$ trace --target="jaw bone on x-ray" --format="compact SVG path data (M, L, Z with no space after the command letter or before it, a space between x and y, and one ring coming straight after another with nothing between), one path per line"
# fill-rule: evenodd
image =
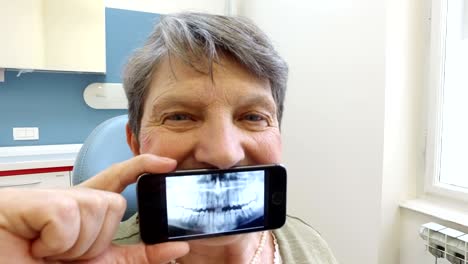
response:
M169 226L184 230L184 234L209 233L217 233L229 231L237 229L263 226L263 221L259 224L258 220L263 220L264 214L264 171L246 171L233 173L170 177L166 178L167 213ZM177 236L180 234L171 234L171 230L169 236Z

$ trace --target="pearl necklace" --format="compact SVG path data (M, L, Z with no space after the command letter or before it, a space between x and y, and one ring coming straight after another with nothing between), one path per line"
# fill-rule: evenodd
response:
M266 238L267 238L266 234L269 232L265 231L263 231L261 237L260 242L258 248L257 248L253 257L250 262L250 264L256 264L259 262L260 258L260 256L263 250L266 243Z
M250 262L250 264L258 264L260 260L260 257L266 243L267 237L268 231L264 231L261 236L259 245L256 250L255 253ZM275 236L272 231L271 233L273 238L274 246L274 257L273 264L282 264L282 260L280 255L279 252L279 247ZM181 264L176 261L171 259L170 264Z
M274 257L273 264L282 264L282 261L281 256L279 250L279 245L278 245L276 237L272 231L271 233L273 238L274 246Z

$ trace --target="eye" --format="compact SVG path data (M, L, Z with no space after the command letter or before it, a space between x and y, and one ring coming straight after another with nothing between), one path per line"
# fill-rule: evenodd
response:
M247 114L243 116L243 119L251 122L255 122L266 121L266 118L261 115L257 114L250 113L252 114Z
M177 113L169 115L165 118L165 120L174 121L184 121L193 120L193 118L188 114L180 113Z
M266 115L254 112L250 112L245 114L240 117L239 121L248 129L257 130L261 130L271 126L271 124L270 119Z
M185 113L181 112L179 113L167 113L167 114L163 116L162 121L163 119L162 123L169 126L175 126L179 127L182 126L186 127L190 125L190 126L196 123L196 118L192 115L188 113Z

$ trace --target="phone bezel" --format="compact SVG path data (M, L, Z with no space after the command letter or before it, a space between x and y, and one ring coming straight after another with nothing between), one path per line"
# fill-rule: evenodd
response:
M180 241L229 235L260 231L274 229L281 227L285 222L286 218L286 195L287 173L285 167L280 164L272 164L268 165L262 165L235 167L228 169L206 169L184 170L160 174L144 174L139 177L137 181L137 200L139 216L140 236L143 242L147 244L152 244L173 241ZM265 208L264 227L228 231L220 233L208 234L202 234L180 237L169 237L167 218L166 190L164 177L174 177L188 175L196 175L216 173L225 173L247 171L253 171L255 170L265 170ZM153 187L158 185L158 189Z

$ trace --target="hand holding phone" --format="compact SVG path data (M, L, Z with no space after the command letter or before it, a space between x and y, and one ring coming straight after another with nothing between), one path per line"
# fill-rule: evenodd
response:
M278 228L284 224L286 215L286 169L280 165L262 165L258 166L248 166L222 170L215 169L211 170L206 169L179 171L163 174L145 174L139 177L137 184L137 190L140 230L140 234L144 243L151 244L169 241L185 240L266 230Z

